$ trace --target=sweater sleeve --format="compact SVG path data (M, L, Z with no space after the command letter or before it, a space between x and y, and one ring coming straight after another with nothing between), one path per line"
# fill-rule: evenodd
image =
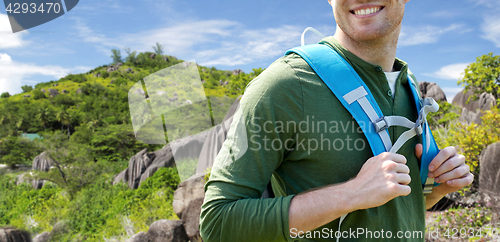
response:
M204 241L209 242L242 241L290 241L289 230L288 212L292 195L263 199L261 195L275 170L284 162L295 143L293 130L288 130L283 126L292 121L298 124L302 120L303 110L303 104L300 80L296 75L294 69L282 58L274 63L248 85L240 103L240 107L235 114L225 142L215 160L209 181L205 184L205 198L200 217L200 232Z

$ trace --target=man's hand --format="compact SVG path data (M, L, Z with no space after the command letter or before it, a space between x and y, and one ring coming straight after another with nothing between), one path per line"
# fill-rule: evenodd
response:
M358 209L365 209L380 206L386 203L396 197L410 195L411 189L409 185L411 178L409 174L410 170L406 164L407 160L403 155L385 152L377 156L371 158L367 160L356 177L356 178L350 181L354 186L356 190L365 197L370 199L362 199L358 205Z
M426 204L428 208L437 202L446 194L457 191L462 188L469 185L473 182L473 176L470 172L469 166L465 164L465 157L457 153L454 147L450 146L441 150L435 158L434 158L429 165L429 171L428 178L434 178L436 183L442 183L433 189L433 192L427 196ZM415 153L418 159L420 159L422 154L423 149L422 144L418 144L415 148Z
M412 179L409 175L410 170L406 164L406 158L401 155L386 152L367 160L356 177L345 183L335 184L318 189L314 189L296 196L291 201L289 211L289 228L293 228L299 231L308 231L313 230L338 218L346 214L356 210L365 209L382 205L396 197L410 195L411 189L408 185Z

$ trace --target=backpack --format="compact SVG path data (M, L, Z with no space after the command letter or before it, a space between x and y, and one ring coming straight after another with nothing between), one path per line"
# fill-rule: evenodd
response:
M384 116L367 86L352 67L333 49L323 44L313 44L294 48L287 51L285 55L295 53L301 56L311 67L354 118L362 129L364 134L368 141L374 156L376 156L384 152L396 153L403 145L408 140L417 135L421 135L422 139L423 151L420 164L420 177L424 195L427 195L432 192L433 187L440 184L435 183L433 178L428 178L428 167L433 158L439 153L439 149L429 128L426 118L428 113L438 111L439 105L431 98L422 99L419 95L416 84L408 74L408 78L413 96L415 105L415 109L418 113L417 121L413 122L402 116ZM392 145L389 135L388 128L391 126L401 126L406 127L410 130L405 131ZM369 124L370 122L373 126L360 124ZM342 80L341 85L339 80Z

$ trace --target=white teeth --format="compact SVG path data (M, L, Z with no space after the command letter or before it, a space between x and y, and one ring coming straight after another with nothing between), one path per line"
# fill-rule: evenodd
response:
M354 11L355 14L358 15L366 15L374 13L380 11L381 7L377 7L375 8L363 9Z

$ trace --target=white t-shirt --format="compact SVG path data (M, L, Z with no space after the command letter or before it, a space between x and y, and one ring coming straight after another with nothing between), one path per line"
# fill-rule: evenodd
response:
M397 72L384 72L387 78L388 83L390 87L392 96L394 99L395 91L395 87L396 81L400 73L400 71L395 71Z

